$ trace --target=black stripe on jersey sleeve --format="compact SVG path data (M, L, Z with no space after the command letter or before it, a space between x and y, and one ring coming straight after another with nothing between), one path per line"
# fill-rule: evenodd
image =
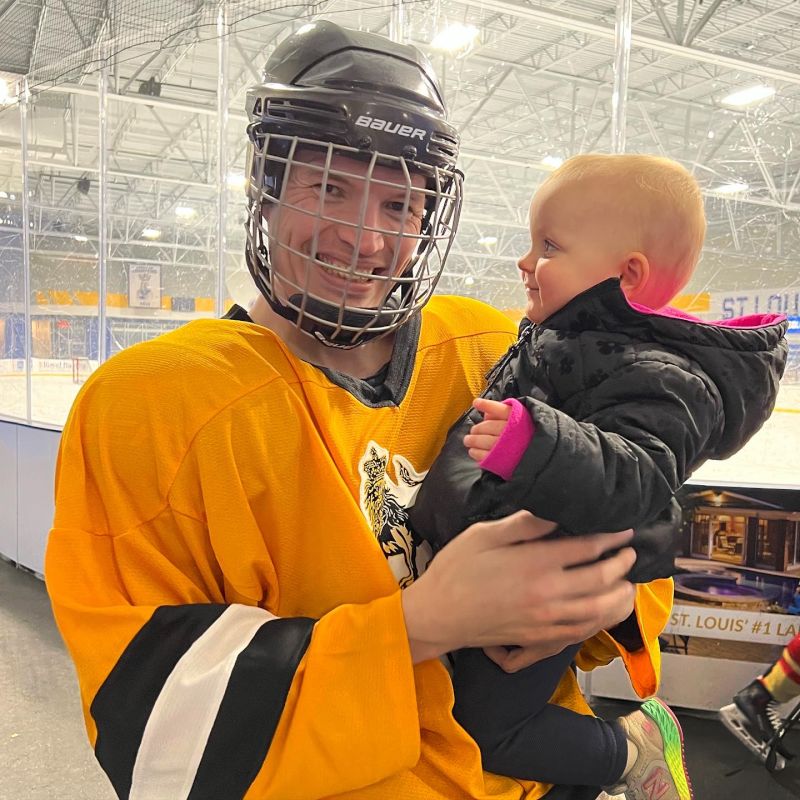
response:
M97 726L98 733L94 753L120 798L128 798L130 791L134 766L146 724L165 682L181 658L187 651L225 611L228 606L215 604L185 605L159 607L131 641L97 693L90 707L90 712Z
M238 656L187 800L231 800L242 798L263 764L279 722L295 672L310 642L315 620L297 617L271 620L260 627L249 644Z

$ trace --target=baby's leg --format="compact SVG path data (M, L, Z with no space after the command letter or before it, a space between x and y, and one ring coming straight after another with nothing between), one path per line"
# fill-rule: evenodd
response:
M559 706L547 704L537 716L531 718L508 745L494 752L490 759L484 758L484 768L493 772L557 784L602 787L618 783L626 767L628 747L626 736L619 723L581 714ZM527 768L525 773L510 771L519 765L522 746L527 747Z
M548 703L565 670L569 667L580 645L574 645L555 655L516 673L505 673L480 650L472 649L458 651L454 656L455 717L480 746L484 768L495 773L559 784L597 786L616 784L625 769L627 757L627 741L621 726L568 710Z

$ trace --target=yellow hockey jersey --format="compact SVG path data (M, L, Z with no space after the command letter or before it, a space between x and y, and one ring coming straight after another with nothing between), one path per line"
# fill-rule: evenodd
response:
M451 717L452 685L439 661L411 665L399 593L423 570L431 553L406 528L403 508L443 443L448 427L482 389L486 372L516 336L506 317L473 300L436 297L399 336L383 390L315 367L297 359L273 333L255 324L224 320L202 320L114 356L85 384L65 425L57 469L55 520L46 555L46 578L57 622L77 667L87 729L98 759L121 798L160 800L309 800L322 797L427 800L462 798L504 800L542 797L550 787L483 773L478 748ZM640 588L636 605L646 650L629 655L605 633L586 645L581 664L592 667L622 653L640 693L654 692L658 668L656 638L668 616L672 585L667 581ZM589 713L570 673L562 681L552 701Z

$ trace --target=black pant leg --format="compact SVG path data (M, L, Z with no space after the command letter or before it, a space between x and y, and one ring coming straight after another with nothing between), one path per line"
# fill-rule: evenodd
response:
M618 782L625 768L627 757L627 740L620 724L581 714L559 706L548 704L536 716L529 719L524 728L519 731L512 746L498 749L483 761L484 767L492 772L548 782L559 785L591 786L598 789ZM527 763L524 774L511 771L520 765L523 744L526 748Z
M555 785L545 795L544 800L596 800L602 791L598 787L580 786Z
M565 671L569 668L579 648L578 644L569 646L560 652L515 673L506 673L485 655L482 649L471 648L459 650L452 654L455 701L454 716L483 749L492 751L514 736L516 731L547 704Z
M459 650L453 657L453 678L455 697L454 716L480 746L484 767L490 771L515 777L576 785L601 786L614 783L622 773L626 762L627 746L622 729L615 723L609 723L552 705L548 702L565 670L569 667L580 645L574 645L553 656L516 673L505 673L479 649Z

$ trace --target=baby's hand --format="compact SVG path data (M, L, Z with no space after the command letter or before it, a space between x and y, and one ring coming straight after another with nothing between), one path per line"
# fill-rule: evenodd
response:
M483 421L475 425L470 429L470 433L464 437L464 444L468 449L468 454L473 460L480 462L487 456L496 443L506 426L511 412L511 407L500 402L478 397L473 402L473 407L483 414Z

